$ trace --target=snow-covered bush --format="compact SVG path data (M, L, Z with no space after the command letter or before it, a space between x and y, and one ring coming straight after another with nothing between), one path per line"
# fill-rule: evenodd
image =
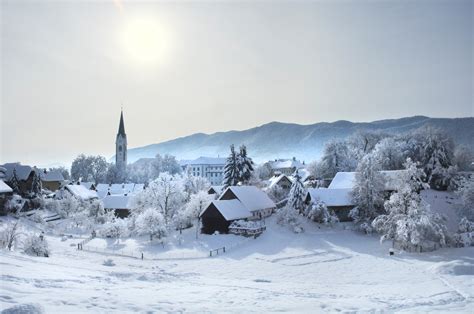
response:
M128 227L127 222L125 219L115 218L111 221L106 223L101 227L100 234L105 237L118 239L120 238L128 235Z
M107 259L103 262L104 267L105 266L111 266L109 267L114 266L116 265L113 260L114 259L109 259L111 258Z
M182 212L182 217L180 220L180 225L183 226L194 224L192 223L199 219L199 214L206 208L207 208L214 198L214 196L209 194L205 191L201 191L191 195L189 202L185 206L184 210Z
M19 223L17 220L16 222L12 223L8 223L6 227L2 230L0 232L0 247L2 248L6 248L10 250L17 244L19 237L21 233Z
M315 202L311 203L306 209L305 214L309 219L315 222L323 224L329 224L331 225L340 221L333 211L328 210L328 209L324 202L318 201Z
M36 235L29 235L26 239L24 243L23 249L26 254L34 256L49 257L50 253L48 246L47 240L45 239L43 235L38 236Z
M4 205L7 213L17 213L22 210L25 204L26 200L19 195L17 194L13 194L7 201Z
M143 212L138 215L135 220L135 232L140 235L150 235L150 241L153 240L153 237L160 239L166 236L167 232L167 226L164 218L162 214L157 210L152 208L148 208Z
M288 226L292 231L296 233L300 233L303 232L303 228L301 222L301 217L298 211L292 207L288 205L279 209L278 209L276 213L277 223L283 226Z
M28 217L28 219L36 223L40 224L44 224L45 222L41 214L37 209L32 215Z
M474 246L474 222L469 221L466 217L463 217L460 222L458 226L458 230L453 236L453 238L454 246L459 247L463 247Z
M27 303L29 304L18 304L11 307L7 308L0 313L4 314L41 314L45 313L42 306L39 304L31 304Z
M465 216L468 220L474 221L474 177L470 177L470 178L462 180L458 189L457 193L461 199L462 205L459 211L459 215L462 217Z
M431 212L428 205L421 197L418 190L425 185L421 181L422 172L417 168L415 163L408 159L405 165L407 170L403 175L403 182L399 188L398 192L392 195L389 200L385 202L385 209L387 214L381 215L374 219L372 225L378 233L382 233L381 241L392 240L395 245L402 249L410 251L423 251L436 249L438 247L447 245L448 235L444 220L440 215Z
M288 195L288 190L286 190L281 187L277 184L266 190L267 195L276 203L281 201L287 197Z

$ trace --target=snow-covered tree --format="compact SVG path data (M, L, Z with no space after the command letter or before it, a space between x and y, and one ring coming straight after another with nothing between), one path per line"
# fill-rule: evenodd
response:
M20 186L18 178L16 171L16 169L13 169L13 172L11 180L9 181L9 185L12 189L14 193L19 194L21 193L20 188Z
M368 154L363 157L359 163L355 177L355 183L352 192L352 197L356 206L354 210L350 212L350 216L357 223L371 222L380 212L383 207L384 199L384 194L385 180L383 175L380 171L380 167L375 160L373 154Z
M160 239L166 236L167 232L167 228L165 220L162 214L157 210L152 208L148 208L137 216L135 220L135 231L140 235L150 235L150 241L152 241L154 237Z
M286 189L284 189L277 184L275 184L270 188L266 190L267 195L275 202L279 202L288 197L288 190Z
M102 236L112 238L119 239L124 236L128 235L128 225L126 219L115 218L110 221L103 224L100 233Z
M12 223L8 223L6 227L1 231L0 232L0 243L2 248L6 248L10 250L15 246L18 241L19 237L21 234L19 223L19 221L16 221Z
M287 204L287 205L277 210L276 215L278 225L279 224L283 226L288 226L292 231L296 233L300 233L304 231L303 230L301 223L301 217L298 211L292 207Z
M469 177L471 178L466 178L461 181L457 193L460 198L462 203L462 207L458 210L461 217L468 217L466 218L474 222L474 177Z
M226 188L230 186L236 186L240 181L239 157L235 150L234 145L230 145L230 154L227 159L226 162L224 169L224 179L223 183Z
M256 167L255 168L254 174L261 180L268 180L272 175L272 169L270 163L266 162L266 163L261 164Z
M385 204L385 209L387 214L381 215L375 218L372 225L378 232L382 234L380 241L391 240L402 249L413 251L429 250L437 247L446 245L448 236L446 227L443 218L439 215L431 212L428 205L421 197L419 193L420 189L427 186L422 181L423 171L417 168L415 164L409 158L405 164L406 172L402 174L402 182L397 192L393 194Z
M211 185L208 179L200 176L193 176L190 171L191 170L187 170L184 175L183 177L184 181L184 188L187 195L186 200L189 200L192 194L195 194L201 191L207 191L210 187Z
M398 170L403 169L403 164L405 161L401 144L396 138L388 137L381 140L375 147L372 153L376 161L380 166L380 170Z
M40 177L39 170L35 170L34 172L33 170L33 177L31 189L31 194L33 195L37 195L41 194L42 188L42 182Z
M302 181L301 182L301 177L298 172L298 169L295 174L294 180L291 187L288 198L288 206L289 206L294 209L299 213L303 213L305 208L305 204L304 203L307 192Z
M327 142L324 148L323 155L321 161L319 165L320 176L323 178L333 178L337 172L346 171L353 171L356 166L356 160L351 154L346 143L342 141L333 141Z
M323 224L333 224L339 222L339 220L337 216L334 212L329 210L324 202L320 201L321 200L317 200L311 203L306 209L305 214L309 219L315 222Z
M130 202L132 208L134 208L135 212L139 213L149 208L155 209L162 214L168 227L171 227L177 217L178 211L182 209L186 199L186 195L183 176L179 174L171 175L165 172L160 174L158 178L151 182L147 188L133 196Z
M21 211L25 205L26 200L19 195L17 194L13 194L6 202L4 206L7 213L15 213L15 214Z
M75 158L71 166L71 176L73 180L80 181L91 181L96 184L100 182L105 182L106 180L108 168L108 164L105 158L101 156L86 156L82 154Z
M467 147L463 145L457 145L454 151L454 156L453 163L457 166L460 171L470 171L474 170L474 164L473 166L474 158L474 152L470 149Z
M387 137L387 134L382 133L377 131L366 131L358 130L354 135L350 136L347 142L353 154L359 162L365 155L366 155L372 152L376 145L383 139Z
M252 176L252 174L254 170L254 163L251 158L247 155L247 149L245 145L241 145L240 147L240 151L238 157L239 178L242 183L248 183Z
M191 195L189 202L186 205L184 210L182 219L181 223L184 225L186 224L190 225L190 224L194 223L196 227L196 239L199 231L199 216L202 211L209 206L210 203L214 200L214 196L209 194L205 191L199 191L198 193Z
M34 256L48 257L50 256L50 252L47 241L44 237L44 235L36 236L38 235L30 235L25 240L23 249L26 254Z

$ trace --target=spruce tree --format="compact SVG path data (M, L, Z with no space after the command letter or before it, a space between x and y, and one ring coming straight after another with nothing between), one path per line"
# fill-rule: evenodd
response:
M306 190L301 180L301 176L299 174L297 169L295 176L294 181L292 184L289 195L288 202L288 206L292 208L300 213L304 213L304 201L306 194Z
M240 181L244 182L248 182L250 179L254 170L253 165L254 167L254 163L251 158L247 156L247 149L245 145L241 145L243 146L240 146L240 152L238 158L239 173L240 173L239 177Z
M16 169L13 169L13 174L11 179L9 183L14 193L20 194L20 188L19 181L17 176Z
M34 173L31 190L32 194L36 195L41 193L42 188L42 184L40 176L38 171L34 171Z
M240 182L239 169L239 162L238 157L239 157L235 151L234 145L230 145L230 151L231 151L229 156L227 159L226 164L224 170L224 179L223 183L225 188L236 185Z

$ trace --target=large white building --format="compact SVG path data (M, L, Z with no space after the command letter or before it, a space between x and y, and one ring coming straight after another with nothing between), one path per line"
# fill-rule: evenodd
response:
M184 171L189 171L192 175L207 178L212 185L221 185L224 178L224 169L226 161L226 158L200 157L194 160L181 160L180 165Z

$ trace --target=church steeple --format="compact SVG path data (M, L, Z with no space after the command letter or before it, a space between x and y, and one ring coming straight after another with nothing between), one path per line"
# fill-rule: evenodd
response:
M115 164L118 170L122 175L125 174L127 162L127 137L125 131L123 115L123 110L121 110L120 120L119 125L118 132L116 138L116 160Z

